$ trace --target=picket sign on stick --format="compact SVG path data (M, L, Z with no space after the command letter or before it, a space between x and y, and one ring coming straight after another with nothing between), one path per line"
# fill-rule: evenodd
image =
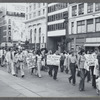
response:
M60 62L60 56L58 55L47 55L47 65L54 65L59 66Z

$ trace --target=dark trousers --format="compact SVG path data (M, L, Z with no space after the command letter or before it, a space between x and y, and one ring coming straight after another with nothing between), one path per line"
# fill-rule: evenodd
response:
M52 65L47 66L49 67L49 72L48 72L50 76L52 76L52 72L54 69L54 73L53 78L56 79L57 79L58 67L59 66Z
M96 87L96 76L93 74L94 70L94 66L90 66L90 67L92 74L92 85L95 89Z
M70 65L71 75L69 78L69 80L74 80L72 81L74 85L76 82L76 70L75 63L71 63Z
M56 79L57 79L58 67L58 66L53 65L54 73L54 74L53 78Z
M84 80L85 82L85 69L80 69L80 81L79 86L79 90L84 90L85 84Z
M52 65L48 65L49 69L49 72L48 72L51 77L52 75L53 66Z
M62 73L64 70L64 60L60 60L60 69Z
M86 69L85 78L87 77L87 82L91 81L90 71L87 71Z

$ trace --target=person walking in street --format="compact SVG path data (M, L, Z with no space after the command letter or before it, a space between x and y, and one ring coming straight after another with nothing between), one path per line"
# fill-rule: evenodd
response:
M85 71L84 67L86 59L84 55L85 55L85 51L83 50L81 50L80 53L79 64L80 74L80 78L79 89L80 91L84 91L84 90L85 85L84 87L85 82L84 84L85 78Z
M42 63L41 65L42 58L41 51L39 50L37 50L36 60L37 64L37 74L39 78L43 77L41 75L41 69Z
M11 72L13 76L15 76L14 63L14 56L13 49L11 48L9 48L9 50L6 54L7 67L7 70L9 74Z
M88 50L85 55L84 55L86 59L85 66L84 67L85 71L86 69L85 78L87 77L87 82L91 81L90 71L90 67L89 66L88 61L90 54L90 52Z
M57 77L59 65L53 65L53 69L51 69L55 71L54 72L53 79L56 80L57 80ZM59 55L59 52L57 51L52 55Z
M62 54L61 52L60 63L60 71L63 72L64 70L64 66L65 56L65 52L63 52Z
M1 49L1 57L2 55L1 62L1 67L4 67L5 63L5 59L6 51L4 47Z
M25 76L24 71L24 60L23 53L21 49L18 49L18 52L16 56L17 56L18 60L17 64L18 62L18 66L21 72L21 77L23 78ZM16 72L18 76L18 68L16 71Z
M93 72L94 72L95 62L96 58L97 60L97 56L98 50L96 48L95 51L91 54L91 58L89 58L93 61L90 63L90 68L92 75L92 85L95 90L96 88L96 78Z
M67 51L65 54L64 66L66 74L68 74L69 70L69 66L68 62L69 54Z
M70 84L72 79L73 83L72 81L73 85L74 86L75 86L76 80L76 66L77 60L75 54L74 56L74 51L73 51L69 59L70 68L71 74L71 76L69 78L69 82Z
M99 73L100 71L100 45L98 48L99 52L98 52L97 56L99 67Z
M52 78L52 75L53 65L48 65L49 69L48 73L50 77L51 76ZM52 51L50 50L49 49L48 55L52 55Z

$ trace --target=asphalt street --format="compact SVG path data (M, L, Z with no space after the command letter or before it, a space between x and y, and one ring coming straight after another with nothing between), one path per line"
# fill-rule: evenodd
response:
M48 75L48 72L42 71L41 70L42 78L39 78L33 74L31 76L31 74L27 67L25 67L25 77L23 78L21 78L20 73L20 71L18 77L12 76L11 74L7 73L6 68L7 67L0 67L0 88L1 92L0 93L0 97L98 97L97 93L96 95L96 91L97 90L93 89L91 82L89 83L85 82L85 91L81 92L78 89L79 81L79 77L76 78L76 86L73 86L73 85L69 83L68 78L71 75L69 74L64 73L66 72L61 73L59 70L58 74L58 78L57 80L53 80L53 78Z

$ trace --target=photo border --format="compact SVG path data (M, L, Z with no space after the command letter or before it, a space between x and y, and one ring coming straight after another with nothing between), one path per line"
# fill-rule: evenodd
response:
M81 100L79 99L84 100L100 100L100 97L96 96L97 97L39 97L41 98L37 97L0 97L0 100ZM100 0L0 0L0 3L12 3L10 2L15 3L22 2L23 3L28 2L26 3L31 2L37 2L38 3L43 2L47 3L54 2L59 2L63 3L61 2L68 3L81 2L87 2L85 3L92 2L99 3L100 1Z

